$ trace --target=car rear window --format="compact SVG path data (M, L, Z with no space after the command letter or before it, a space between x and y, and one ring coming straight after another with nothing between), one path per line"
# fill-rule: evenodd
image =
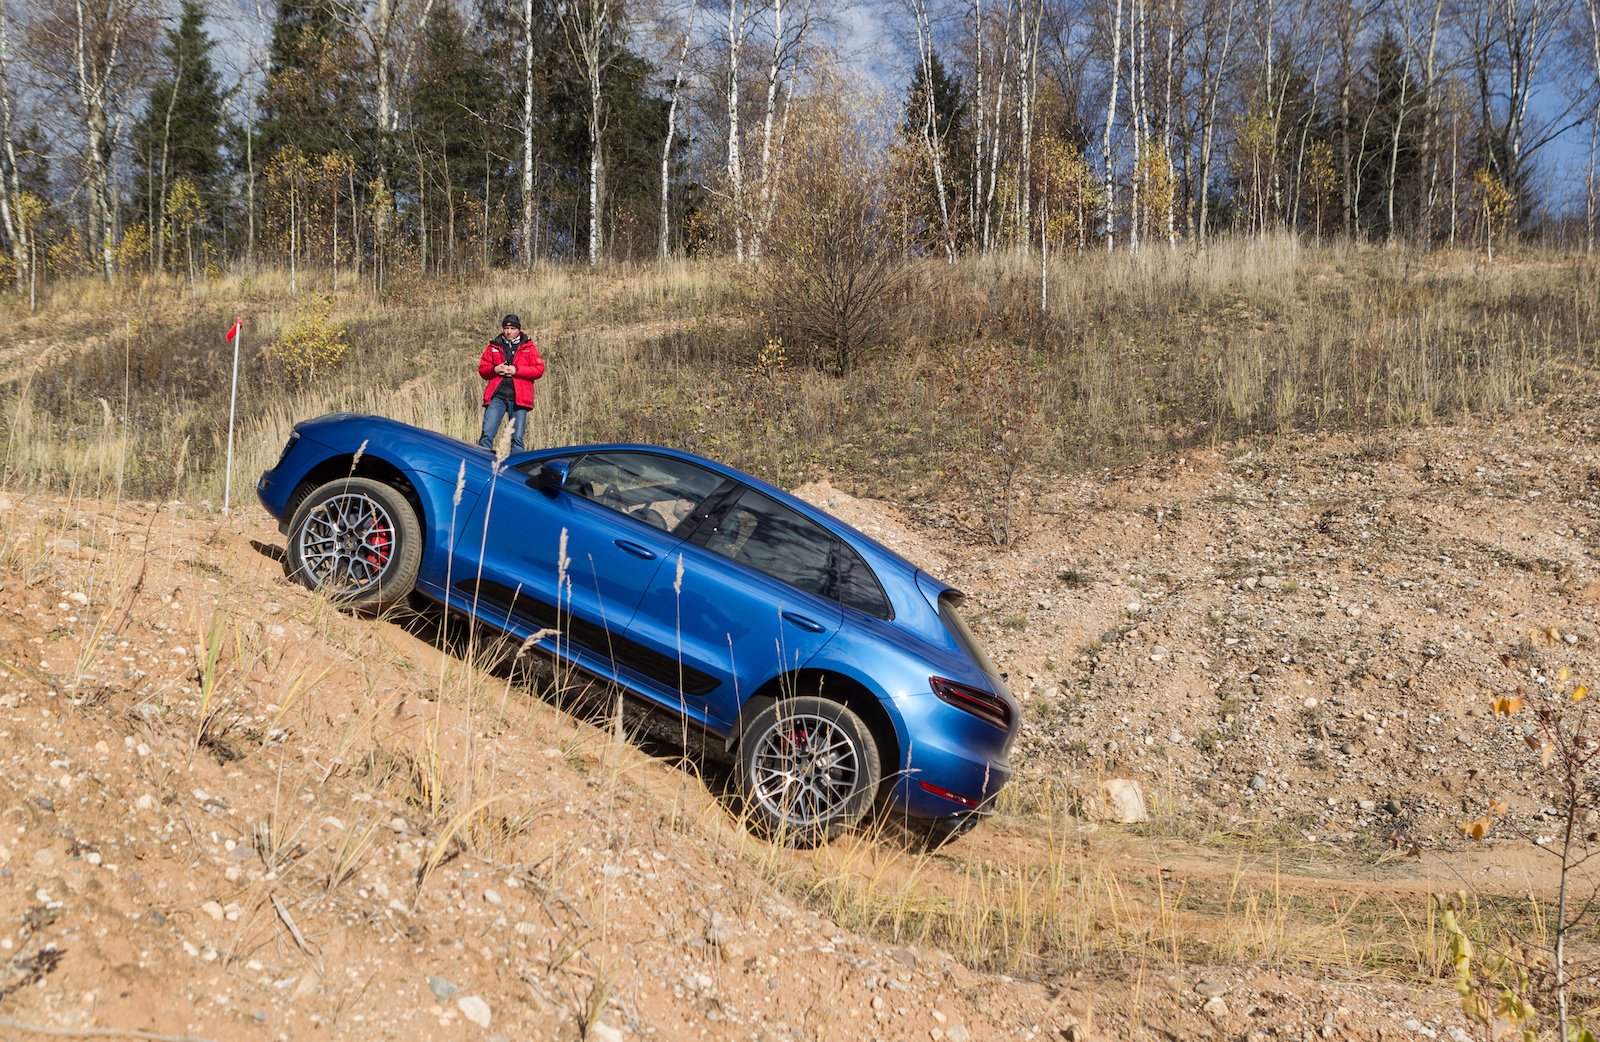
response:
M985 672L998 681L1002 679L1002 675L990 660L981 644L966 624L960 613L959 609L965 598L958 590L947 590L940 594L938 601L939 616L949 634Z

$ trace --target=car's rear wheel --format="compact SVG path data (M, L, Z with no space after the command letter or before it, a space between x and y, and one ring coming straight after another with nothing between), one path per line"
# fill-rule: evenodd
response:
M414 589L420 566L422 536L416 512L404 496L387 484L369 478L351 477L331 481L315 489L299 504L289 525L286 570L290 578L315 591L324 592L339 605L363 612L380 612L405 600Z
M750 720L741 737L739 783L752 827L761 834L797 847L821 844L861 820L870 809L881 779L881 763L878 749L862 719L844 704L813 696L786 698L765 707Z

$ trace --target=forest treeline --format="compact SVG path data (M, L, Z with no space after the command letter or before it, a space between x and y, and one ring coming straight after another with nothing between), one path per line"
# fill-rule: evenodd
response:
M193 281L242 261L348 271L380 282L397 268L442 276L553 259L594 263L712 252L741 262L824 263L880 275L892 258L1201 244L1222 231L1493 247L1499 238L1555 224L1594 246L1600 189L1594 170L1600 123L1600 0L903 0L876 23L838 0L290 0L220 10L196 0L0 0L0 276L29 300L45 279L169 270ZM218 21L255 28L219 44ZM886 83L877 65L909 68L901 83Z

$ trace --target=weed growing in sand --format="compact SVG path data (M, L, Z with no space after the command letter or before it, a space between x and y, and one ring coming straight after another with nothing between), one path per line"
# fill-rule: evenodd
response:
M1600 891L1585 866L1600 853L1600 835L1591 824L1600 817L1600 747L1588 685L1574 682L1565 666L1552 668L1534 649L1559 649L1567 642L1553 626L1534 632L1515 654L1502 654L1501 664L1512 672L1513 681L1490 700L1493 714L1510 722L1529 720L1508 730L1529 773L1549 787L1554 806L1542 814L1547 824L1517 827L1509 819L1514 807L1498 794L1488 797L1481 816L1460 824L1463 835L1480 842L1498 827L1511 827L1557 862L1558 889L1554 906L1536 918L1538 929L1505 929L1504 942L1488 960L1474 960L1474 951L1458 928L1453 942L1459 992L1464 1012L1491 1033L1501 1027L1532 1032L1541 1015L1555 1017L1558 1039L1594 1039L1586 1023L1591 1011L1574 1011L1580 986L1600 971L1600 956L1576 954L1573 945L1580 928L1587 925Z

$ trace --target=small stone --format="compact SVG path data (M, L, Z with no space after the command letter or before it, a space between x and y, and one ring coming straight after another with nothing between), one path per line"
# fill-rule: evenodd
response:
M476 996L464 996L457 1000L456 1005L463 1015L470 1021L485 1029L489 1027L491 1020L491 1011L489 1005L482 999Z
M622 1042L623 1036L621 1030L602 1021L596 1021L589 1029L584 1038L598 1042Z
M484 892L484 900L488 903L494 905L499 905L503 903L503 899L499 893L493 889L489 889Z
M1225 994L1229 989L1228 985L1221 982L1209 979L1203 979L1196 984L1195 991L1202 996L1209 998Z
M1253 777L1249 783L1249 788L1254 791L1263 791L1266 787L1266 780L1263 775L1258 774Z
M246 862L252 860L256 857L256 852L254 848L247 844L237 844L228 851L228 858L233 861L238 862Z
M313 996L318 990L320 983L320 978L316 973L308 971L299 981L293 990L293 997L299 1001Z
M221 904L214 900L208 900L201 905L201 910L209 916L215 921L220 921L224 915L224 910Z
M152 811L157 808L158 803L154 796L148 794L144 794L137 798L135 805L138 810L145 811Z
M970 1042L970 1035L967 1028L960 1024L955 1024L946 1029L946 1039L950 1042Z
M1423 1026L1420 1020L1412 1018L1402 1022L1402 1027L1406 1030L1413 1032L1421 1032Z
M1208 998L1202 1007L1203 1012L1214 1018L1220 1019L1228 1014L1228 1008L1223 998L1219 995Z
M439 1001L445 1002L461 993L461 987L439 976L431 975L427 978L428 987Z
M936 1009L932 1011L932 1018L938 1023L942 1025L947 1021L947 1016L941 1011Z

